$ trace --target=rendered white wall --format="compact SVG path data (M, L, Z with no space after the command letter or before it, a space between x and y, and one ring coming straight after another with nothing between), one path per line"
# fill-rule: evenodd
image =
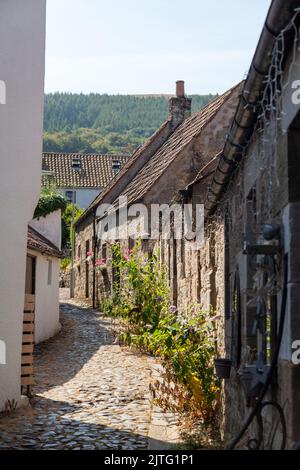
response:
M57 247L60 249L61 247L61 211L60 209L56 211L49 214L45 217L36 218L30 221L29 225L32 227L49 240Z
M60 259L53 257L49 257L29 251L34 256L36 256L36 272L35 295L35 343L38 343L47 339L55 335L60 330L59 315L59 279ZM48 260L52 260L52 278L51 285L48 285Z
M102 190L98 189L81 189L75 188L76 194L76 203L80 208L85 209L89 206L94 199L99 195ZM66 191L72 190L69 188L61 188L60 190L64 196L65 192Z
M6 400L15 398L19 402L20 395L21 345L25 282L27 227L28 222L32 217L40 193L42 142L44 88L45 24L46 0L0 0L0 77L2 93L5 87L5 100L0 99L0 218L1 222L0 235L0 340L6 343L6 364L0 364L0 409L3 409Z

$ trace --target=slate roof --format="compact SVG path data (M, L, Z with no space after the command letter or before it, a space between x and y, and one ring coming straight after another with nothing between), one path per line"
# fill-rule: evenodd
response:
M129 204L133 203L141 199L157 181L163 174L169 165L174 161L177 156L185 147L191 143L192 139L198 136L204 129L207 124L213 119L215 115L222 106L229 98L237 87L236 86L216 98L198 112L189 117L182 123L162 146L143 167L127 186L120 196L126 196ZM114 206L118 206L118 201L115 201Z
M103 188L107 186L110 181L114 178L116 174L112 169L112 165L114 161L120 162L121 168L130 159L130 155L98 154L84 154L62 153L43 153L42 162L42 166L43 170L52 172L56 186L60 188L66 188L70 187L81 188ZM78 172L72 169L72 162L73 158L80 159L82 171ZM50 180L48 176L42 176L42 185L47 186Z
M30 226L28 226L27 248L47 255L62 258L62 253L53 243Z

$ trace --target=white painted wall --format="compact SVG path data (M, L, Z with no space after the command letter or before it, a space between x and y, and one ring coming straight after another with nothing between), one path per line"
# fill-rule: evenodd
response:
M61 250L61 209L53 212L49 214L45 217L36 218L30 221L29 225L32 227L49 240L57 247Z
M85 188L87 189L81 188L75 188L76 196L76 203L80 208L85 209L89 206L94 199L99 195L102 190L103 189L93 189ZM61 191L63 195L65 195L65 191L69 191L72 189L70 188L60 188L60 192Z
M53 257L49 257L30 250L28 253L36 257L35 307L35 343L38 343L51 337L58 333L61 327L59 321L59 281L60 259ZM48 263L50 259L52 262L52 275L51 284L48 286Z
M6 346L6 364L0 364L0 409L3 409L6 399L20 399L21 345L25 282L27 227L28 222L32 217L40 193L42 142L44 87L45 23L46 0L0 0L0 76L2 94L5 89L5 99L1 96L0 109L0 160L1 164L0 177L0 218L1 222L0 237L0 341L4 341Z

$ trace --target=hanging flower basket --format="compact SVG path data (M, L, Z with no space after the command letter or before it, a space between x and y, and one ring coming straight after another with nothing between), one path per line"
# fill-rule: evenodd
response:
M219 379L229 379L230 377L232 362L231 360L223 358L216 358L214 362L215 366L216 374Z
M93 253L94 252L91 251L87 252L87 254L86 261L88 262L92 260L93 258Z
M95 263L95 268L96 272L99 272L103 274L103 275L107 273L107 266L105 260L101 259L97 259Z

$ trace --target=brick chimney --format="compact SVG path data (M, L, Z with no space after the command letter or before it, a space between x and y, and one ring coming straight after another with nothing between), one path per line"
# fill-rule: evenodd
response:
M180 80L176 82L176 96L169 99L169 114L172 119L173 126L175 128L180 124L188 117L191 115L191 100L185 96L184 81Z

